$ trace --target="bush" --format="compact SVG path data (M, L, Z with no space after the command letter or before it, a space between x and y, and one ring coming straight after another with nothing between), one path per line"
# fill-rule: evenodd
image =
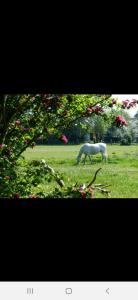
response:
M131 135L125 134L121 140L120 143L120 145L131 145L132 141L132 139Z

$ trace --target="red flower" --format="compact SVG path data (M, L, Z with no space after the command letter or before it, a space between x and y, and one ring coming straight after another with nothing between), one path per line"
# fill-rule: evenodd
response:
M69 142L68 141L67 137L63 134L59 137L59 140L63 141L65 144Z
M21 123L21 121L20 120L16 120L15 123L16 125L20 125Z
M103 112L103 110L101 106L95 106L94 109L96 114L98 114L102 112Z
M95 112L97 114L103 112L104 112L104 111L101 106L96 105L98 106L94 106L90 105L87 109L88 114L89 113L91 113Z
M121 122L122 120L122 116L120 115L116 117L115 121L117 122Z
M88 113L92 113L93 112L92 108L88 107L87 110Z
M20 198L20 195L21 194L17 193L13 195L15 199L16 198Z
M23 142L26 144L28 144L30 140L28 139L27 139Z
M125 108L130 109L130 107L136 106L136 103L138 103L137 100L133 99L131 102L128 100L122 101L123 105L122 103L122 108Z
M129 103L130 108L131 107L136 106L136 103L133 101Z
M82 198L86 198L86 192L82 191L80 191L81 195Z
M126 120L123 120L122 123L123 125L127 126L128 124Z
M126 100L122 101L122 108L126 108L130 106L129 105L130 101L129 100Z
M123 118L124 117L120 115L116 117L115 122L116 123L118 127L120 127L124 125L127 126L128 125L127 121Z

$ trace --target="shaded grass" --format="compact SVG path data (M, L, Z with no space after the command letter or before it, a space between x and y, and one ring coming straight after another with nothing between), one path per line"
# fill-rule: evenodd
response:
M82 145L73 145L69 146L65 145L66 146L37 146L33 149L27 149L24 154L24 155L27 160L38 159L45 159L47 163L57 171L64 174L64 181L66 185L73 184L77 182L81 184L85 183L86 184L90 182L93 177L96 170L101 167L102 169L97 176L96 183L110 184L111 194L112 198L138 198L138 145L125 146L115 145L107 145L108 153L108 162L106 163L102 162L100 154L93 156L93 164L91 165L88 158L85 165L82 164L76 165L76 157L81 146ZM54 182L52 182L39 187L45 191L49 191L58 185ZM94 196L101 198L104 196L97 192ZM36 191L36 188L33 189Z

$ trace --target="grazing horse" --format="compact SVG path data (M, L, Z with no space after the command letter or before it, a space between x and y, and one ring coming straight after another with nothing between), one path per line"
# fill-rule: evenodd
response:
M80 149L79 153L77 157L77 163L79 163L81 159L82 154L85 154L84 163L85 164L86 157L88 156L92 164L92 160L90 156L91 155L95 155L93 154L101 153L102 155L102 160L104 159L106 162L107 158L107 153L106 144L104 143L99 143L93 144L87 143L83 145Z

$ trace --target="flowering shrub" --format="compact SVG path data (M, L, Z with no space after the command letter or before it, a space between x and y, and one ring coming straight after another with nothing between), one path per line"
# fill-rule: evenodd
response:
M4 190L1 190L1 197L23 198L27 198L25 197L32 198L44 197L47 195L40 188L36 195L33 191L34 188L39 187L39 185L45 183L49 184L48 183L53 180L61 187L63 187L64 183L62 179L63 175L56 172L42 160L41 161L33 160L29 162L25 162L23 159L19 159L14 170L15 173L11 176L9 176L1 177L1 186L4 186L4 183L7 187L7 195L5 195L6 188L6 186Z

